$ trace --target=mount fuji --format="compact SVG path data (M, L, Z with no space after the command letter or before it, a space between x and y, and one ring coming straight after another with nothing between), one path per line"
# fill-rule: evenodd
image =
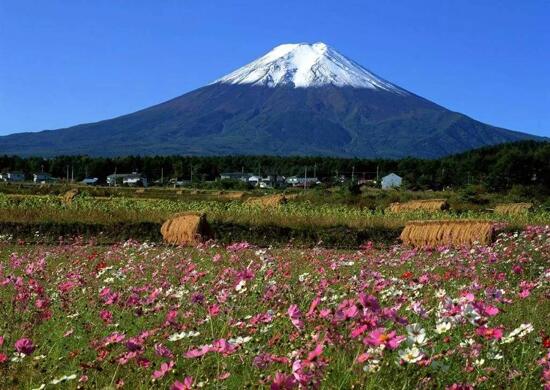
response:
M385 80L323 43L305 44L282 44L261 57L210 84L163 103L117 118L62 129L28 133L19 133L0 137L0 154L9 154L43 156L87 154L94 156L182 154L187 155L315 155L349 157L388 158L415 157L434 158L484 146L527 139L541 139L535 136L491 126L449 110Z

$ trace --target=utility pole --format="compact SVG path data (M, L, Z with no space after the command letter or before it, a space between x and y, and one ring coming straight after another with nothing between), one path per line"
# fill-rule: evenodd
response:
M71 183L75 182L74 181L74 165L71 165Z
M304 182L304 190L308 189L307 188L307 166L305 167Z
M192 162L190 165L190 180L192 184L193 178L193 171Z
M379 181L379 165L377 165L376 174L376 183L380 182Z
M164 174L163 167L161 167L161 185L165 184L164 183Z
M314 173L313 177L316 178L317 177L316 172L317 164L315 164L314 167Z
M353 164L352 169L352 174L351 181L353 185L354 182L354 175L355 171L355 167Z
M66 181L68 184L69 180L69 165L67 165L66 168Z

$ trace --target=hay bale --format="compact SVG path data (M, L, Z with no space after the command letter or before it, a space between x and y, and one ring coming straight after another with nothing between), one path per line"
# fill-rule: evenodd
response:
M145 189L144 188L140 188L135 191L137 195L138 194L142 194L145 193Z
M175 215L164 222L161 228L161 233L165 242L175 245L195 245L200 242L204 241L211 237L211 230L206 218L206 214L202 213L183 213Z
M223 195L224 197L224 198L232 200L239 200L244 198L245 197L245 193L241 191L231 191L233 192L228 192Z
M269 195L256 198L247 199L246 203L252 205L263 207L276 207L287 203L287 198L282 194L277 194L273 195Z
M494 212L497 214L513 215L524 214L528 213L533 207L533 203L509 203L505 204L499 204L495 206Z
M494 225L491 221L471 220L426 220L422 221L408 221L401 234L400 238L405 245L422 248L433 248L438 246L445 245L456 247L467 246L471 246L475 243L483 245L487 245L493 242L495 233Z
M418 210L434 212L446 210L450 207L445 199L428 199L424 200L414 200L403 203L398 202L390 204L387 211L395 213L405 212L420 211Z
M76 188L75 188L68 191L63 195L62 194L62 199L63 203L67 204L71 204L75 197L80 193L78 189Z

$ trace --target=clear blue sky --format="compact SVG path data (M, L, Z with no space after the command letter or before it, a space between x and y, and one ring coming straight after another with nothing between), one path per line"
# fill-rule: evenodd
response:
M282 43L323 41L388 80L451 109L488 123L506 128L550 136L550 0L487 0L297 1L273 1L157 0L153 1L83 0L0 0L0 134L57 128L104 119L131 112L163 101L199 87L241 66Z

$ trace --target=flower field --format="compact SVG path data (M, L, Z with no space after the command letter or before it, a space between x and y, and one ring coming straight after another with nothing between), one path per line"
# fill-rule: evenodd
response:
M0 388L167 388L176 389L207 388L332 388L336 389L441 388L550 388L550 227L532 226L517 234L501 234L495 244L467 249L438 248L431 251L410 250L399 245L380 247L367 242L357 251L285 248L255 248L243 241L224 247L211 241L196 248L176 248L129 241L105 248L79 242L54 246L1 243L0 252Z

